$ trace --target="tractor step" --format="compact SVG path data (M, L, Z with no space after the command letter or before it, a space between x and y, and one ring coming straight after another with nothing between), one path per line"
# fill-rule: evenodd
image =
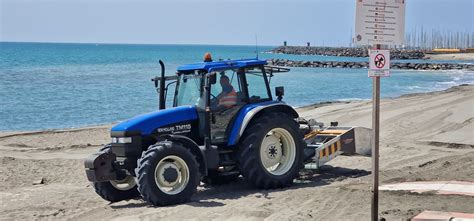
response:
M235 152L234 150L226 149L219 149L219 154L227 154Z
M234 161L220 161L219 164L221 166L235 166L236 164L236 162Z
M222 172L217 175L221 176L227 176L239 174L239 171L228 171L226 172Z

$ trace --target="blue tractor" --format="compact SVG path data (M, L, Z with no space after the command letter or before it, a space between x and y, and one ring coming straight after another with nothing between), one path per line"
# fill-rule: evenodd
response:
M304 165L306 143L297 120L298 114L293 108L282 101L284 93L283 87L276 87L275 96L271 94L270 81L274 69L269 69L265 60L251 59L240 60L211 61L181 66L177 69L176 75L166 77L163 64L160 60L162 71L161 76L153 79L159 95L159 110L149 113L137 116L114 126L111 130L112 143L106 145L97 153L92 155L85 160L87 178L92 182L96 192L104 199L112 202L134 198L140 196L149 203L160 206L187 202L196 190L201 181L212 184L217 184L234 180L241 175L256 187L266 189L285 187L291 185ZM174 83L173 107L165 108L168 89Z

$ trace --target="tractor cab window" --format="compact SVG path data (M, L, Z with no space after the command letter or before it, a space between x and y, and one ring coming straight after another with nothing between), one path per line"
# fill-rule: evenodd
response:
M237 105L242 102L242 96L240 84L240 80L237 74L237 70L226 70L224 71L219 71L214 73L217 75L217 80L216 84L211 86L211 109L227 109Z
M182 73L179 75L175 99L175 106L192 105L200 106L204 106L204 99L202 91L203 83L203 75L197 71L189 73Z
M215 72L217 78L217 82L211 86L211 113L212 113L210 129L211 129L211 142L214 144L219 144L226 143L227 139L226 131L228 130L231 120L237 113L243 105L243 97L241 91L241 75L237 74L237 69L233 70L228 70Z
M248 68L244 69L245 73L246 81L248 90L249 102L254 103L252 102L257 102L266 100L270 100L270 95L268 90L266 84L264 73L262 68L258 67L253 67L255 68Z

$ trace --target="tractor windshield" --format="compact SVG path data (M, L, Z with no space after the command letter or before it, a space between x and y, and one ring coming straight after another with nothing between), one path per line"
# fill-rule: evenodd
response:
M202 90L204 82L203 79L203 75L198 73L196 72L181 74L179 76L176 92L175 101L175 106L191 105L202 106L204 105L204 98L202 98Z

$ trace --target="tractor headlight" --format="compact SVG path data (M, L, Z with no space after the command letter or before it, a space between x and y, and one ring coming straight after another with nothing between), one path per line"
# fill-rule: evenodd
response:
M112 143L121 143L123 144L128 143L132 143L132 138L130 137L113 137L112 139Z

